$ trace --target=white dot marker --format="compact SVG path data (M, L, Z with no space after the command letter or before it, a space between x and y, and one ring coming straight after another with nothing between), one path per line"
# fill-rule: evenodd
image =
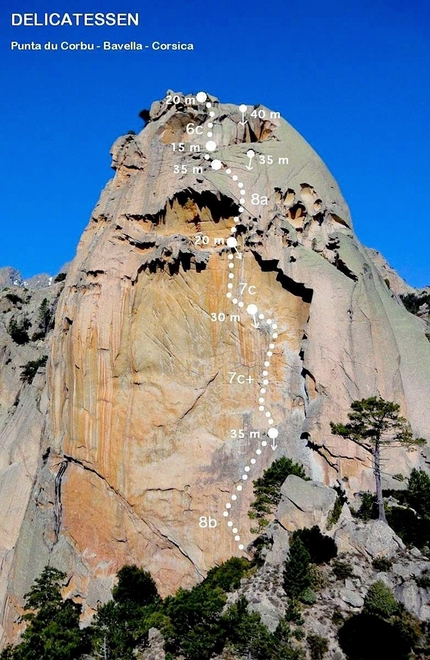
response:
M207 98L207 94L205 92L201 91L202 92L197 93L196 98L199 103L203 103L205 102Z
M229 291L226 295L227 298L231 298L232 297L232 293L230 292Z
M266 379L264 380L263 381L263 385L268 385L269 383L270 382Z
M259 398L259 403L262 404L264 404L265 399L262 397Z
M228 511L224 511L223 514L224 517L228 517L229 514Z
M268 430L268 434L269 438L274 439L278 438L279 432L276 428L272 428Z
M231 527L233 526L233 522L232 521L228 521L227 524L230 528Z
M260 412L264 411L264 406L262 405L260 406L259 407L259 411L262 411Z
M250 467L248 466L247 466L243 469L247 472L251 471L250 470Z
M231 174L231 169L229 168L225 170L227 171L226 172L228 175Z
M227 246L231 248L236 247L238 243L237 242L236 238L232 237L228 237L226 242Z
M243 544L239 544L238 548L240 549L238 550L242 550L240 551L244 550L244 548Z
M270 345L269 343L269 349L271 349L271 350L275 348L275 344L271 343Z
M268 422L269 425L273 425L274 421L273 419L269 419Z
M212 107L212 103L211 102L207 102L206 105L207 109L208 108Z
M252 458L250 462L250 463L254 465L255 463L256 465L256 459L254 458Z
M249 149L246 154L249 158L253 158L255 155L255 151L251 149Z
M211 122L208 123L208 128L211 128L209 129L213 128L214 124Z
M237 175L233 175L233 177L232 177L234 181L237 181L238 180L238 176Z
M239 491L242 491L242 485L239 484L237 487L238 492Z
M210 157L209 154L205 154L204 157L206 160L209 160Z
M235 538L236 541L239 541L240 540L240 536L238 535L236 535Z
M212 111L208 114L212 117L216 116L215 115L215 112Z
M272 324L272 319L267 319L267 324L270 324L268 325Z
M238 299L236 298L235 298L232 300L233 304L237 304L238 303Z
M233 501L237 500L237 495L233 494L231 497L231 498Z
M244 210L244 207L240 206L239 208L239 212L241 213L244 212L245 208Z
M272 337L275 339L278 338L278 334L277 333L273 333Z
M273 353L270 351L268 351L267 354L268 357L272 357Z
M263 395L264 394L266 393L266 389L265 388L261 388L260 391Z
M261 449L257 449L256 452L257 455L261 455L262 451Z
M257 313L258 309L256 305L255 304L251 304L247 306L247 310L248 314L253 315L254 315Z
M239 302L239 307L243 308L244 307L244 303L242 302L243 301Z
M234 278L234 273L229 273L229 278L232 279Z
M268 410L265 414L267 418L268 416L268 419L271 415L271 414Z
M278 325L277 327L277 324L273 324L272 327L274 330L277 329Z
M245 481L248 479L248 475L247 474L243 474L245 475L242 475L242 480Z
M241 204L244 204L245 202L245 198L240 198L240 200L239 200Z
M239 188L243 188L243 186L244 184L240 182L239 181L238 186Z
M266 447L267 445L267 441L262 441L262 443L261 443L263 447Z
M233 254L229 254L228 257L228 259L232 260L234 258Z
M235 534L237 534L238 530L237 528L233 528L232 532Z
M259 319L262 320L264 319L264 314L260 313L259 315Z
M230 289L234 288L233 287L233 284L232 283L228 283L227 287Z
M211 140L207 142L205 146L207 151L212 152L216 150L217 146L215 142Z
M213 134L210 130L207 134L207 137L211 137L209 138L213 137Z
M226 509L230 509L231 507L231 503L228 503L224 506L226 506Z
M211 164L212 168L212 169L216 170L216 171L221 169L222 165L222 163L220 160L216 159L214 159Z
M239 107L240 112L242 113L246 112L248 108L247 109L247 105L243 104L242 103Z

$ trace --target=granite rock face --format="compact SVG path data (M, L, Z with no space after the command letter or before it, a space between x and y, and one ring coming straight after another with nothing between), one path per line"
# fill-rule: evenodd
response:
M274 449L267 446L249 479L259 476L277 456L287 455L303 464L309 476L329 487L341 481L348 494L373 488L372 468L364 451L330 434L329 421L343 421L352 400L377 394L399 403L417 435L430 437L430 347L421 324L395 298L353 232L349 210L333 178L317 154L289 124L261 105L245 123L238 108L210 97L211 110L204 104L152 104L151 120L140 134L120 137L111 148L115 174L102 193L67 274L50 343L47 389L41 380L39 412L34 410L34 393L22 398L22 412L12 412L0 431L8 444L14 441L20 452L6 454L0 477L0 502L11 501L20 513L0 537L3 558L1 583L2 620L8 636L13 635L25 591L48 562L70 573L67 593L83 601L87 617L109 596L115 574L124 563L136 563L150 571L163 595L196 583L213 565L241 552L223 517L224 508L255 453L255 431L267 428L256 388L269 339L267 325L254 323L244 311L232 318L226 295L231 254L239 263L242 311L255 302L265 319L276 318L278 338L271 358L270 407L279 435ZM244 547L253 539L247 514L253 491L249 480L235 504L234 515ZM418 451L391 453L384 469L386 474L407 473L424 459ZM205 128L213 122L214 157L225 164L217 171L204 156L207 137L186 131L188 125ZM242 212L237 180L226 172L227 165L239 178L247 197ZM26 488L16 488L13 470L25 472ZM237 251L226 245L236 225ZM268 203L252 204L253 195ZM251 163L247 153L252 146L255 155ZM230 383L231 373L242 376ZM13 398L11 387L5 410ZM387 476L386 486L396 484Z

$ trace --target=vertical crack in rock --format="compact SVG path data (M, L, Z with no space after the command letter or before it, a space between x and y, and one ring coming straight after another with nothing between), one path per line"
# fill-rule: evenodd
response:
M54 544L58 542L62 521L62 480L68 465L68 460L64 460L60 465L59 469L55 478L54 503L54 520L55 518L54 527L55 540Z

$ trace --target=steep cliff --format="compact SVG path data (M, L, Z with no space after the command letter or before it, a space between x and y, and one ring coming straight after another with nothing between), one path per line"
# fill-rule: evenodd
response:
M251 482L274 458L285 454L303 463L309 475L330 485L341 483L349 494L372 487L372 470L365 452L331 435L329 420L343 421L352 400L377 394L399 403L417 435L430 437L430 346L421 323L405 310L353 233L349 210L330 172L304 139L275 112L261 106L239 108L202 94L196 98L170 95L152 106L149 123L139 134L120 137L111 149L115 174L102 193L70 267L56 313L55 326L50 339L46 389L42 377L27 389L20 405L13 411L12 396L1 404L4 413L0 502L13 502L16 513L7 517L1 536L3 624L9 635L14 631L23 596L43 566L50 562L71 574L68 592L83 600L88 614L109 595L113 577L121 564L135 562L152 572L162 595L197 582L214 563L244 552L253 538L247 513L252 494ZM387 486L397 485L390 475L404 473L426 460L426 450L394 453L384 467Z

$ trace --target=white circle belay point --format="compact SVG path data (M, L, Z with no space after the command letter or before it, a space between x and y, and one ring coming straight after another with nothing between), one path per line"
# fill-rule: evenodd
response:
M207 151L212 152L216 150L217 146L215 142L211 140L207 142L205 146L206 146Z
M226 242L227 246L232 248L237 246L237 239L233 237L229 237Z
M255 151L251 149L249 149L246 154L249 158L253 158L255 155Z
M275 428L270 428L268 431L268 436L272 439L274 439L278 437L279 433L279 431Z
M247 109L247 105L243 104L242 103L239 107L240 112L244 113L245 112L246 112L248 108Z
M205 102L207 98L207 94L205 92L201 91L202 92L197 93L196 98L197 101L201 103L203 103Z
M257 305L253 304L251 304L247 306L247 310L248 314L253 315L255 315L256 314L258 310Z
M212 169L216 170L220 170L222 166L222 162L218 159L214 159L211 164L212 168Z

